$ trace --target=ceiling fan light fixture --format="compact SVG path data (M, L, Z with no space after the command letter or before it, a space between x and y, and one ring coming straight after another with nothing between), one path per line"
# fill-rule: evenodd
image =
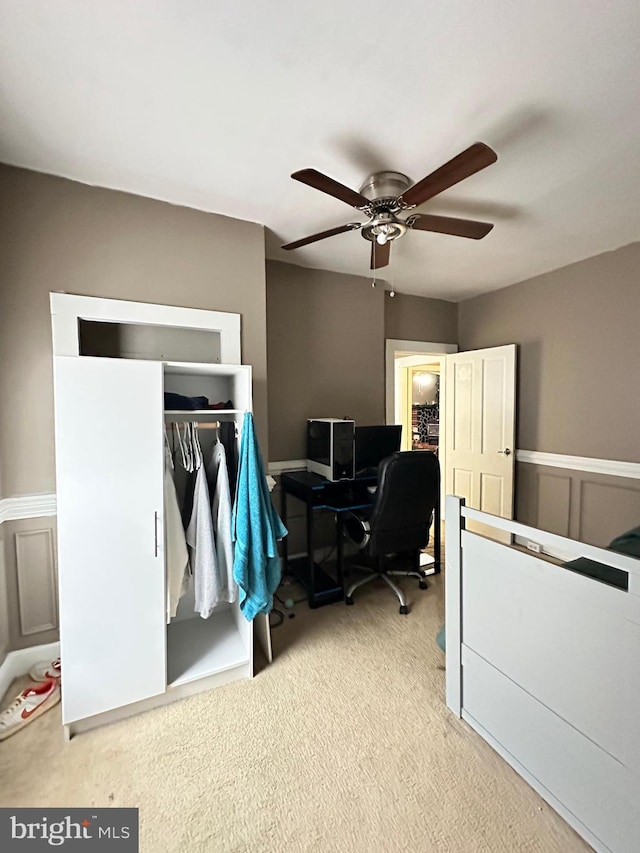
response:
M401 237L407 232L407 226L404 221L397 218L391 214L383 213L372 218L370 222L365 224L361 230L362 236L366 239L372 242L376 242L380 245L384 245Z

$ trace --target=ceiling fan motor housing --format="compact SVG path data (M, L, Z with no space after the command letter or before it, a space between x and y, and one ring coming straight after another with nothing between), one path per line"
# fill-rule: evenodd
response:
M401 173L392 171L383 171L371 175L364 182L360 188L360 194L372 201L384 201L395 202L398 197L407 189L411 186L411 180L405 175Z
M403 236L407 229L407 225L395 215L403 206L398 203L398 198L411 184L411 180L401 172L385 171L376 173L368 177L360 188L360 194L372 202L363 210L371 217L371 221L362 227L361 233L364 238L370 241L376 241L381 236L384 242L389 242Z

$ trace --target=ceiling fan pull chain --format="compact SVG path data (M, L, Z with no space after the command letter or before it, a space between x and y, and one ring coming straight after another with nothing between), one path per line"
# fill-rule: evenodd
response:
M372 288L376 288L376 274L375 253L376 250L375 245L376 247L375 241L372 243L373 259L373 273Z

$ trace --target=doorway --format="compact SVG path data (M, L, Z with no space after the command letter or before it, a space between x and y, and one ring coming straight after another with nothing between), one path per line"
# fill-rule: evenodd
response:
M413 449L415 435L419 444L429 445L428 441L420 442L421 437L430 438L437 449L441 470L444 473L445 456L444 440L439 437L445 435L446 390L445 375L445 355L458 352L458 345L417 341L386 339L386 423L402 423L402 450ZM436 429L434 421L435 409L423 410L416 408L417 436L414 432L413 385L416 385L415 403L420 407L420 401L428 399L428 391L433 389L433 381L419 378L421 373L437 374L437 404L438 420ZM441 504L444 508L445 486L443 473L441 479ZM427 436L428 431L432 433L437 430L438 436ZM429 419L434 425L428 429ZM437 438L437 446L433 440ZM422 434L420 426L424 427Z
M446 398L445 375L445 355L459 352L457 344L449 344L387 339L386 344L386 423L402 423L402 450L434 450L438 455L441 471L441 505L444 517L445 482L444 471L444 438L440 442L440 437L445 435L445 404Z
M439 363L428 363L407 368L407 379L408 385L407 394L409 405L406 417L411 419L411 450L430 450L438 456L440 413L440 402L439 404L441 373Z

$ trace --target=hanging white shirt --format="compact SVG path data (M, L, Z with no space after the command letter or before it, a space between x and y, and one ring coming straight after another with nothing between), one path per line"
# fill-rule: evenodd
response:
M232 603L236 598L236 586L233 576L233 547L231 531L231 502L229 480L224 444L217 441L213 448L207 471L209 482L214 484L212 506L212 516L214 525L217 561L221 587L221 599Z

